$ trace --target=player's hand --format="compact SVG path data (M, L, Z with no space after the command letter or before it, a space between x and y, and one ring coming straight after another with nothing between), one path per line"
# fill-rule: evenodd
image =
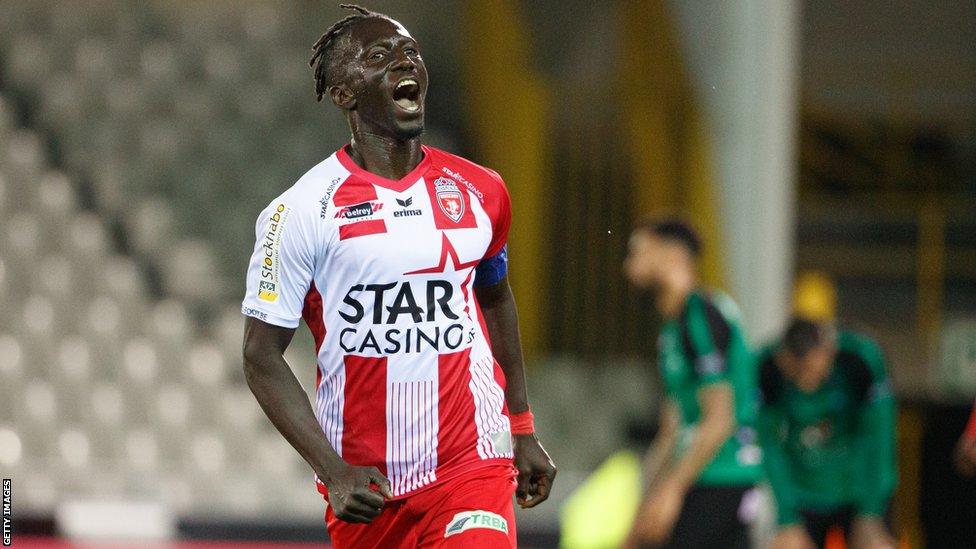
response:
M325 483L328 490L329 503L338 519L353 523L369 523L381 513L387 498L393 498L389 480L375 467L363 467L344 464L339 471L320 477L330 479Z
M971 477L976 475L976 438L964 436L959 439L955 450L954 461L957 472L964 477Z
M810 537L805 528L800 525L790 525L779 530L770 545L770 549L816 549L816 545Z
M546 500L549 495L557 470L552 460L534 434L514 435L514 465L518 472L516 495L517 502L523 508L531 508Z
M896 543L894 539L889 533L884 523L880 518L871 516L863 516L855 519L852 529L851 546L854 549L895 549Z
M636 518L635 529L641 542L656 544L663 544L670 538L672 530L679 516L684 503L685 489L677 483L666 479L652 491L638 513Z

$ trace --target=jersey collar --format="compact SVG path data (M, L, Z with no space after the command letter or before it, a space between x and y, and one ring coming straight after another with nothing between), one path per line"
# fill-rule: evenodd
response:
M351 158L346 149L350 146L347 144L338 150L336 154L339 161L343 167L347 169L350 173L362 178L375 185L390 189L396 192L403 192L417 182L430 165L431 151L427 146L421 145L424 156L414 169L401 179L397 180L390 179L377 175L366 170L357 165Z

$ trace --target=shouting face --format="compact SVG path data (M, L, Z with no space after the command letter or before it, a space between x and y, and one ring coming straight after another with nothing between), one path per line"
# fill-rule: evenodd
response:
M419 136L424 128L425 97L428 84L428 74L417 43L402 25L395 21L382 17L370 17L357 22L350 28L349 51L344 69L344 78L329 90L333 102L353 114L364 131L385 137L403 140Z

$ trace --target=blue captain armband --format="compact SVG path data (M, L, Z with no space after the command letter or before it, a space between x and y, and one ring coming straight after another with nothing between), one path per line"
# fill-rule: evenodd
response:
M479 287L497 285L507 274L507 267L508 261L506 244L498 254L482 260L475 269L475 275L474 286Z

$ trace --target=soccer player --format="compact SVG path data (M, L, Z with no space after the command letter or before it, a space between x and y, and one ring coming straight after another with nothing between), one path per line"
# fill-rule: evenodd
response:
M884 520L896 482L894 443L895 437L895 408L880 348L866 337L848 332L838 332L831 323L797 319L791 323L781 341L768 347L759 355L760 383L763 401L760 416L760 438L764 453L764 462L777 504L779 531L772 545L782 548L823 547L830 528L841 528L853 547L895 547Z
M632 284L655 293L656 307L664 321L658 340L660 369L665 391L660 417L660 428L645 458L647 494L637 514L627 545L631 547L720 548L748 547L750 492L761 475L760 454L754 429L756 381L754 366L741 326L737 306L727 295L699 288L696 265L701 252L701 242L695 231L683 221L670 219L640 223L631 235L624 271Z
M533 507L547 498L557 469L535 436L525 385L515 303L507 279L506 243L511 217L509 195L498 173L422 143L428 75L418 44L398 21L357 6L343 6L354 13L336 23L315 43L311 60L318 99L325 97L346 114L352 141L311 169L260 214L242 309L246 317L244 360L248 384L270 420L314 470L318 488L327 499L326 521L334 547L515 547L513 494L523 507ZM317 386L314 410L283 356L301 317L310 326L317 348Z

